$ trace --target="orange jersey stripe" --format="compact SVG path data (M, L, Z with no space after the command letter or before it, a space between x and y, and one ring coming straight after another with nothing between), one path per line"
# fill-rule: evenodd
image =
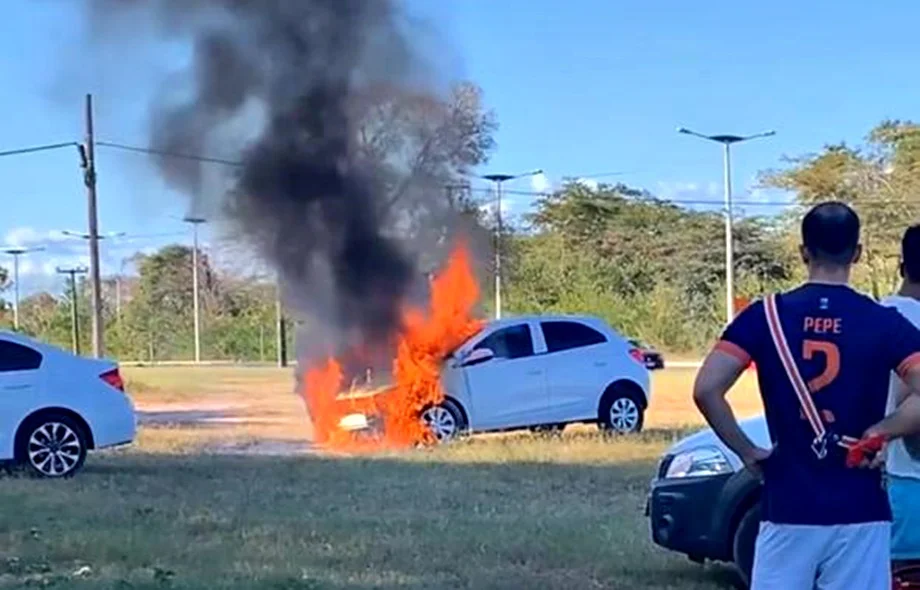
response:
M743 365L747 366L751 361L751 357L744 349L732 342L724 340L720 340L715 344L714 349L732 356L739 360Z

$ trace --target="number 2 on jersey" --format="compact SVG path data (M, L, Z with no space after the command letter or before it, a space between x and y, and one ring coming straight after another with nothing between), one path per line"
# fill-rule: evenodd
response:
M810 360L814 357L816 353L821 353L825 356L826 362L824 371L819 375L808 382L808 387L811 392L814 393L830 384L838 376L840 368L840 352L838 346L832 342L826 341L805 339L803 342L803 356L805 360Z

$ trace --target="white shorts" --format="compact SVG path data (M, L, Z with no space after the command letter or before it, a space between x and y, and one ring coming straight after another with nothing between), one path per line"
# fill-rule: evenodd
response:
M756 541L751 590L891 590L890 549L891 526L889 522L879 522L845 525L822 526L777 524L763 521Z

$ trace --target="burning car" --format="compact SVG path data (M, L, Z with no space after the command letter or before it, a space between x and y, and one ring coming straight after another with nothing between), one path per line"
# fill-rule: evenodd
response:
M479 293L469 254L461 245L454 250L442 271L432 279L428 308L406 308L399 331L390 342L350 349L336 357L317 359L304 366L299 388L303 394L313 425L316 444L347 450L398 448L448 441L465 431L502 431L526 428L561 428L570 423L595 423L612 432L625 433L641 431L649 399L649 373L635 347L602 320L591 316L522 316L487 322L475 318L473 313ZM379 376L363 372L362 366L392 367Z
M437 441L448 441L465 431L503 431L544 426L560 429L569 423L597 423L601 428L619 433L629 433L641 430L649 399L649 377L647 368L638 358L632 345L600 319L588 316L523 316L491 322L448 355L440 369L440 382L444 399L421 409L419 416ZM374 431L387 421L379 412L385 412L386 403L378 403L392 392L385 388L374 391L350 392L337 398L342 416L337 427L352 432Z

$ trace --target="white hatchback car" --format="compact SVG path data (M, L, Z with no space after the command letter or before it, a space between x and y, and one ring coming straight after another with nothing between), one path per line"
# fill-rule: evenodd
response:
M442 370L442 382L446 395L443 403L425 410L422 416L439 440L449 440L462 431L497 431L530 428L534 430L559 430L569 423L597 423L601 428L620 433L636 432L642 429L644 413L649 404L649 375L641 352L602 320L591 316L521 316L491 322L448 357Z
M25 465L38 476L55 478L73 475L81 468L89 450L133 443L136 431L134 407L124 388L117 364L110 361L83 358L16 333L0 331L0 461L12 461Z

